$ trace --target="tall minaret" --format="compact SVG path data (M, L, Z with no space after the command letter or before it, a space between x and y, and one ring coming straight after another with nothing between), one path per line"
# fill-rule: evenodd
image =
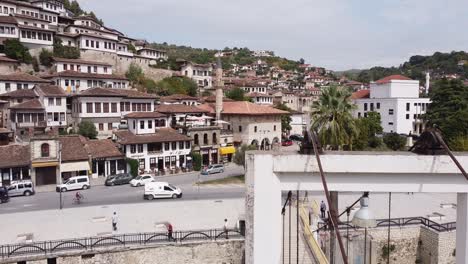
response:
M430 74L428 70L426 73L426 82L425 87L426 97L429 93L430 83Z
M216 103L215 107L216 115L216 119L217 121L221 120L221 113L223 109L223 90L224 84L222 79L223 75L223 72L221 60L218 56L217 60L216 73L216 82L215 86L216 92Z

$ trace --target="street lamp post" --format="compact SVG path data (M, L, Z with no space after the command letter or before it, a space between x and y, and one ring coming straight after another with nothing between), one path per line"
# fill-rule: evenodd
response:
M58 173L59 171L60 185L59 183L60 187L62 184L61 168L61 158L62 146L60 142L58 142L59 149L58 153L59 165L58 163L59 168ZM62 187L61 187L59 189L59 200L60 204L59 205L59 209L62 210L63 206L62 191Z
M361 197L360 202L361 207L354 215L352 222L354 226L359 226L357 227L365 228L364 247L364 264L366 264L367 256L367 228L374 227L376 226L376 222L375 218L373 214L369 209L368 204L369 203L368 192Z

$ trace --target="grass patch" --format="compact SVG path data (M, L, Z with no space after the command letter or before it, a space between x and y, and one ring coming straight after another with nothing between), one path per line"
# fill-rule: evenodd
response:
M243 175L237 175L239 176L228 177L228 178L212 180L201 182L200 185L213 185L232 184L244 184L245 182L245 176Z

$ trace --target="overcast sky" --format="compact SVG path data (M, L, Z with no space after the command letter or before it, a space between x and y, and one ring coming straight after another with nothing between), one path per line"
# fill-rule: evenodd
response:
M140 38L161 43L164 42L195 47L218 49L226 47L246 47L256 50L273 50L277 55L297 60L302 57L310 64L336 70L377 66L397 66L413 55L428 55L436 51L449 52L453 50L468 50L468 1L464 0L315 0L78 0L85 10L93 10L108 26L118 29L131 37Z

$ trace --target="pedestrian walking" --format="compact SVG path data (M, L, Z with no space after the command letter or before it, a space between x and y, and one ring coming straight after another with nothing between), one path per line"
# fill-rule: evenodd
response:
M173 240L173 227L169 222L167 225L168 236L168 240L170 241Z
M114 212L112 216L112 223L113 231L117 231L117 226L118 218L116 212Z
M321 217L323 219L325 219L325 214L327 207L323 200L322 200L320 205Z
M229 239L228 234L228 220L226 219L224 219L224 225L223 229L225 233L225 238L228 239Z

